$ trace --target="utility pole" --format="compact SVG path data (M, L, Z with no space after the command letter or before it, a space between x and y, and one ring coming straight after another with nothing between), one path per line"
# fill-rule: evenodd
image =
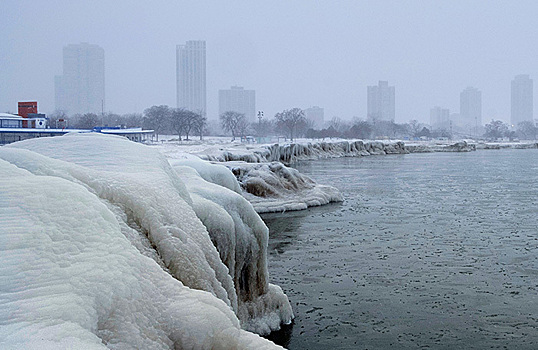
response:
M258 133L259 133L258 138L258 143L261 143L261 122L264 115L264 112L260 110L259 112L258 110L257 116L259 120L259 124Z

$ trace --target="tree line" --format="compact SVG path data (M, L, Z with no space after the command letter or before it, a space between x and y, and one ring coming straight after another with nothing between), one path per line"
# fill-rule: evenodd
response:
M273 118L262 118L255 122L249 122L244 114L232 111L228 111L219 116L219 124L223 131L231 135L233 140L237 137L243 137L250 135L258 137L281 136L293 141L296 137L304 137L313 139L336 138L361 139L390 138L394 139L443 138L465 137L469 135L454 135L450 130L431 130L428 125L420 123L416 120L401 124L390 121L367 121L356 118L350 121L345 121L335 116L321 128L315 128L313 122L306 119L304 112L301 108L291 108L275 114ZM155 130L158 139L158 134L178 135L179 140L187 140L194 134L201 138L209 133L207 118L200 113L195 112L182 108L174 108L164 105L157 105L145 109L143 114L137 113L120 115L111 113L100 115L89 113L81 115L75 115L69 118L63 112L57 112L51 115L51 127L89 129L99 126L118 126L123 128L138 127ZM532 121L525 121L518 124L515 130L510 130L509 125L499 120L493 120L485 125L482 137L491 140L496 140L504 138L534 140L538 139L538 128ZM220 134L214 130L213 134ZM58 120L63 121L58 125Z
M174 108L164 105L157 105L145 109L143 114L136 113L121 115L111 113L99 115L93 113L77 114L69 117L64 113L60 111L55 112L50 116L51 122L51 127L82 129L90 129L103 126L110 127L119 127L124 128L141 127L144 129L154 129L158 140L158 134L166 134L177 135L180 141L184 135L186 140L189 140L189 136L196 134L201 139L206 131L207 123L207 118L201 113L194 112L183 108Z

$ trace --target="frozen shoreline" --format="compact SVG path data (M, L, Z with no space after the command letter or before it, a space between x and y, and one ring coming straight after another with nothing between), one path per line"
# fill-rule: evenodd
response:
M293 314L289 300L280 287L269 283L267 264L268 229L249 203L231 187L235 180L234 175L223 167L198 160L177 164L168 161L154 148L132 142L121 137L93 134L81 134L21 141L0 148L0 240L2 246L0 278L0 343L7 348L82 348L86 349L121 348L243 349L250 348L270 349L279 347L253 333L267 334L292 320ZM207 182L197 171L206 174Z
M538 143L472 143L464 140L455 142L446 141L432 142L415 142L406 144L402 141L369 141L357 140L353 141L337 140L326 142L314 142L302 139L296 143L274 144L244 144L227 142L223 138L204 142L193 142L189 144L170 142L155 146L171 160L181 158L187 153L216 164L222 164L233 172L239 183L244 197L249 200L258 213L293 211L344 200L338 190L324 184L317 184L306 176L286 166L296 161L343 157L359 157L377 155L441 152L468 152L485 149L518 148L538 148Z
M524 149L533 148L538 148L538 142L534 141L518 142L478 142L466 140L450 141L408 141L344 140L338 139L326 141L316 141L301 139L294 143L246 144L227 142L228 138L213 138L207 141L193 141L184 143L169 142L157 145L166 155L173 158L175 153L184 152L195 155L205 160L217 162L243 161L249 163L260 163L277 161L288 165L296 161L338 157L355 157L375 155L439 152L466 152L478 150L512 148Z

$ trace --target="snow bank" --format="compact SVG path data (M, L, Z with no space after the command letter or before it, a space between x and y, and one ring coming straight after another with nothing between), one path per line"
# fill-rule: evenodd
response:
M226 162L225 165L231 170L238 180L245 196L253 206L258 213L274 212L305 209L312 206L317 206L343 200L341 193L334 187L317 184L311 179L295 169L287 167L280 162L262 163L230 162Z
M204 181L192 170L184 169L185 183L164 157L151 148L113 136L82 134L23 141L0 148L0 222L2 227L0 265L0 325L0 341L14 348L60 347L99 348L272 348L273 344L253 334L240 330L240 326L263 333L278 328L281 322L291 322L291 306L281 289L268 283L266 260L267 229L246 202L241 203L238 195L231 190L215 185L212 192L195 191L197 181ZM205 216L209 232L197 216ZM220 216L229 219L219 228ZM213 208L220 208L212 218ZM232 221L236 229L230 231Z

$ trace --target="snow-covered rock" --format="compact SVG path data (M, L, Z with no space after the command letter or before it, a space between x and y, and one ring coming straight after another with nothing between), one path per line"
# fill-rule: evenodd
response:
M0 148L0 281L0 342L3 348L106 348L199 349L272 348L276 345L240 328L266 333L293 318L289 302L281 289L268 283L266 261L267 229L251 207L233 190L216 185L210 190L202 189L206 185L194 167L174 169L155 149L113 136L81 134L23 141Z
M262 163L230 162L222 163L229 168L237 178L244 192L244 195L254 207L258 213L274 212L305 209L312 206L317 206L343 200L341 193L334 187L318 184L295 169L287 167L280 162Z

